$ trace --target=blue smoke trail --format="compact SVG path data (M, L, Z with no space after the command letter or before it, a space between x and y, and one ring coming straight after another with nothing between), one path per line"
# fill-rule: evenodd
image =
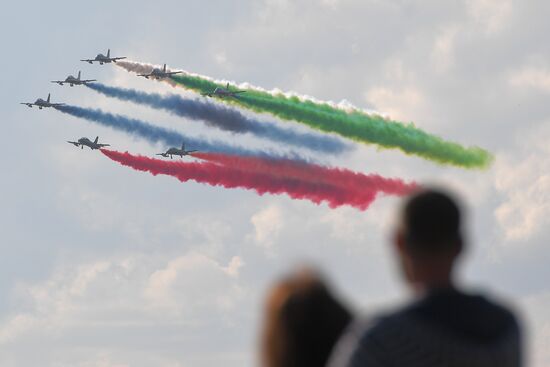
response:
M309 149L317 152L338 154L350 150L352 145L343 141L336 137L314 133L300 132L277 126L271 123L251 118L232 108L196 99L187 99L175 94L165 96L157 93L148 93L130 89L109 86L99 83L91 83L86 86L107 96L146 105L157 109L161 109L180 116L204 121L207 125L236 133L250 133L283 143Z
M131 118L121 115L105 112L99 109L93 109L67 105L63 105L54 107L60 111L81 118L98 123L104 126L110 127L144 139L152 143L162 143L168 146L180 147L183 141L189 149L196 149L205 152L217 152L236 155L253 156L276 159L282 159L305 160L296 153L282 154L269 151L264 151L254 150L227 144L220 141L210 140L204 137L194 138L183 134L174 130L156 126L138 119Z

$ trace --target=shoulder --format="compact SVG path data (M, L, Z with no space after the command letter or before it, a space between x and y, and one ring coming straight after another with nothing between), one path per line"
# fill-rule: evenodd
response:
M402 326L402 311L397 313L373 317L354 320L347 328L335 347L330 360L329 367L381 366L385 365L384 360L386 355L391 352L391 341L399 331L399 327Z

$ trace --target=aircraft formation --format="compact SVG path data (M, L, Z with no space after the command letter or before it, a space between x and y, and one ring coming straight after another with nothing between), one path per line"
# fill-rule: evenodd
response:
M83 150L85 146L92 150L96 150L110 146L110 144L98 143L99 136L93 141L86 137L82 137L76 141L66 141ZM50 82L62 86L67 83L71 88L75 85L84 85L98 81L95 79L81 79L81 71L78 71L77 77L70 75L63 80L54 80ZM115 63L119 60L127 59L124 57L111 57L109 48L105 56L99 52L94 59L81 59L80 61L86 62L92 65L95 61L101 65L111 63ZM64 103L51 103L51 94L48 95L46 100L39 98L33 102L21 102L20 104L25 105L31 108L35 106L40 109L53 107L54 108L64 106ZM155 79L162 79L173 75L182 73L182 71L167 71L165 63L162 69L158 68L154 68L149 74L139 74L138 76ZM156 154L165 158L169 157L178 156L181 158L190 154L199 150L186 150L184 141L181 148L175 147L168 148L165 152ZM245 91L230 91L228 84L226 88L217 88L211 93L203 94L208 97L217 96L222 98L227 97L236 97L237 93L242 93Z

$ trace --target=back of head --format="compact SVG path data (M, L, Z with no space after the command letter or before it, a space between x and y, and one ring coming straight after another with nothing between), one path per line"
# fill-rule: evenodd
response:
M447 251L460 244L462 240L461 229L461 219L460 210L455 200L448 194L442 191L433 189L426 189L415 194L409 198L406 202L402 212L402 227L404 238L409 249L413 252L421 254L435 254Z
M461 252L463 246L460 209L456 201L448 194L440 190L432 189L423 189L410 197L406 200L401 212L400 225L396 232L395 243L402 271L409 284L417 291L422 291L428 289L453 286L453 271L456 258Z
M335 343L351 319L350 313L331 293L325 284L314 274L310 272L303 272L284 279L273 288L268 298L262 343L262 350L263 366L268 367L324 367Z

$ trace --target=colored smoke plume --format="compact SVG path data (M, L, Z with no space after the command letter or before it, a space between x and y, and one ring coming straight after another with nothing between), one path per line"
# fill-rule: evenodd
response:
M356 190L347 191L344 187L319 180L315 181L279 174L274 175L264 171L256 172L218 163L202 162L167 161L104 149L101 149L102 153L114 161L139 171L149 172L154 175L162 174L172 176L183 182L191 180L214 186L221 186L225 188L241 188L255 191L261 195L266 193L275 194L285 194L294 199L306 199L317 204L324 202L333 208L347 204L364 211L375 199L380 189L376 187L364 187L360 196Z
M209 126L236 133L251 133L257 136L266 138L277 142L304 148L323 153L342 153L352 147L337 137L313 132L300 132L288 127L281 127L274 123L264 121L248 116L233 108L211 102L205 99L190 99L174 94L164 95L157 93L150 93L124 88L109 86L99 83L91 83L85 85L91 89L110 97L132 102L167 111L173 114L187 118L204 121Z

